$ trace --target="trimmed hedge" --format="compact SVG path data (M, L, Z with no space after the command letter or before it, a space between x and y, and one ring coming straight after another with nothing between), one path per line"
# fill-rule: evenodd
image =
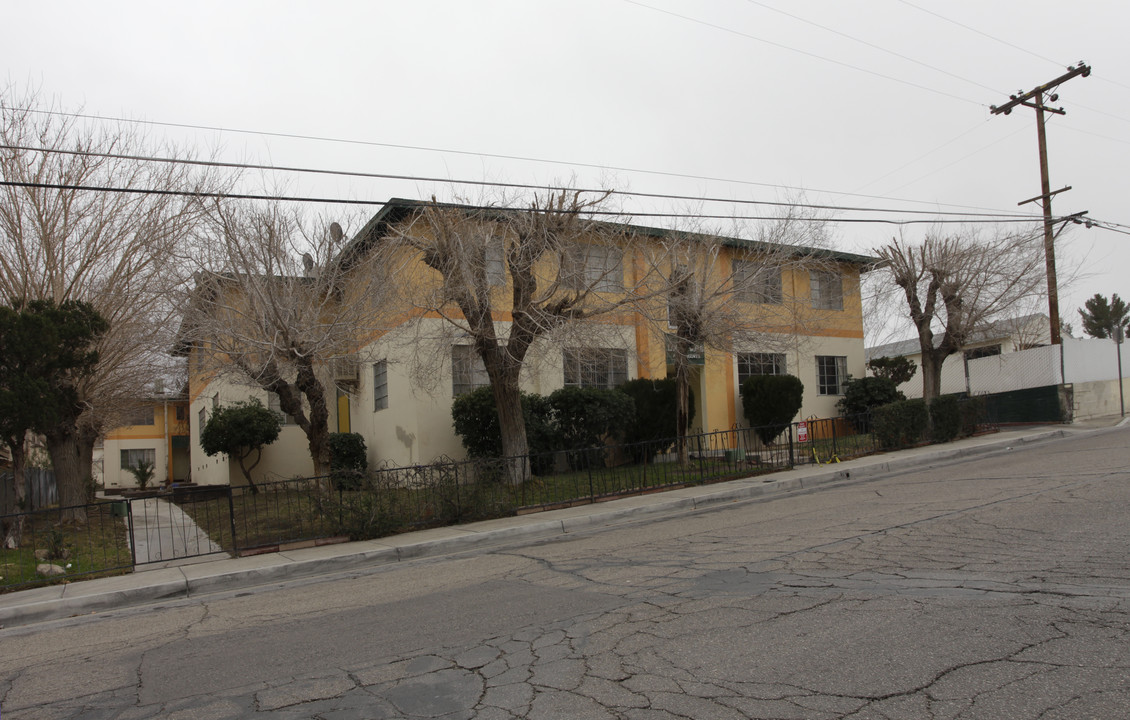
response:
M801 379L791 375L760 375L748 377L741 387L742 404L747 419L763 443L769 443L788 427L801 408L804 388Z

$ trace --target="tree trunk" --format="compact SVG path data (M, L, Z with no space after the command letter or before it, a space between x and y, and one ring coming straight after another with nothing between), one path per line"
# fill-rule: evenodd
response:
M239 456L238 460L238 464L249 486L252 495L257 495L259 491L252 478L251 472L255 466L259 465L262 455L262 449L257 447L257 456L255 462L248 466L245 465L244 461L250 454L249 452Z
M96 489L93 480L93 452L98 433L92 429L80 431L76 440L77 444L80 477L84 478L83 484L86 494L86 502L93 503L96 499Z
M308 439L309 448L314 465L315 475L322 476L329 473L331 454L329 442L328 409L325 389L315 373L311 364L308 360L299 364L295 384L305 397L309 406L308 427L304 428Z
M492 390L498 415L502 446L502 454L506 466L508 482L513 485L521 484L530 477L529 449L524 416L521 403L521 395L516 381L512 383L505 381L492 383Z
M946 356L939 357L937 353L924 352L921 358L921 369L923 380L923 398L928 404L939 395L942 382L942 370Z
M686 357L680 352L676 358L676 419L677 441L677 453L678 463L684 466L689 464L689 450L687 436L689 425L689 370L687 366Z
M68 423L57 427L45 435L48 449L56 479L60 508L60 519L64 521L72 521L78 524L85 524L87 520L86 511L88 478L83 476L83 464L80 458L80 446L78 429L72 424Z
M3 523L4 527L0 528L4 534L3 548L14 549L19 547L22 541L25 516L15 514L27 512L26 457L22 437L21 442L14 444L8 443L11 451L13 470L13 486L10 492L4 492L4 507L0 509L0 514L12 516Z

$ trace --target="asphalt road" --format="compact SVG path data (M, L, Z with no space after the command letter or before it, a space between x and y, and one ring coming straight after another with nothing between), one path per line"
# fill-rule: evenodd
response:
M1130 526L1130 428L1083 434L940 468L571 536L558 540L387 566L367 572L0 631L0 715L6 720L64 718L527 718L860 718L1130 718Z

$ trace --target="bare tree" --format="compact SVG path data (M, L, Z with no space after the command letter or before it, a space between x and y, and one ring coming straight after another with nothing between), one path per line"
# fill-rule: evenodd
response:
M918 244L896 237L876 251L885 262L884 270L904 294L910 318L915 327L922 357L923 397L928 402L940 394L942 366L947 357L961 350L977 330L996 317L1009 313L1016 305L1041 292L1044 267L1039 230L999 234L983 237L969 231L946 235L931 232Z
M708 349L729 353L743 347L756 347L764 351L795 349L805 341L828 313L820 305L797 295L795 278L802 273L821 274L839 284L837 308L842 308L843 294L857 292L858 285L844 282L843 264L850 256L829 251L827 218L803 215L796 206L778 220L756 228L754 241L712 232L670 231L655 243L645 246L644 255L666 277L665 308L652 303L650 312L644 311L668 337L668 353L675 370L679 437L678 454L681 461L687 461L686 435L689 415L689 375L691 354L702 356ZM853 257L849 261L858 264L867 260Z
M169 328L172 309L167 290L186 280L174 259L176 243L189 233L199 216L199 203L190 195L211 185L214 179L183 164L146 162L138 157L149 154L146 139L124 126L82 127L73 116L43 103L32 93L20 97L10 88L0 94L0 292L16 304L44 298L59 303L69 300L88 301L111 326L98 343L99 363L91 375L70 379L78 398L74 411L45 434L64 507L84 504L89 494L93 445L106 426L114 424L125 405L137 402L153 375L146 360L159 354L162 331ZM82 509L69 512L73 520L84 520ZM166 156L184 155L173 148L164 148Z
M391 267L379 246L366 253L352 253L344 243L339 224L307 220L299 209L278 204L258 205L219 200L212 205L200 252L206 268L197 273L179 338L180 347L189 353L194 372L208 372L276 394L282 411L291 416L306 435L316 475L327 474L329 467L329 404L335 396L332 372L343 364L358 366L360 349L384 329Z
M417 317L436 316L468 336L487 373L499 416L504 457L525 458L528 448L518 383L537 342L551 336L557 338L580 324L605 318L632 305L649 286L646 280L624 270L623 260L632 246L632 231L628 225L599 222L592 213L606 206L610 192L593 195L563 190L534 196L524 208L419 203L407 218L390 229L394 242L415 253L431 274L407 279L413 287ZM517 459L511 470L511 480L517 482L528 476L528 463Z

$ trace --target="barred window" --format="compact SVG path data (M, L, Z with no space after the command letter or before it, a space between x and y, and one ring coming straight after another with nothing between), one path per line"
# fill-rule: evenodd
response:
M505 285L506 281L504 251L501 245L488 245L485 251L485 272L488 285L492 286Z
M618 292L623 291L622 253L618 247L598 245L576 245L569 248L565 257L565 266L562 273L563 282L567 288L578 291L589 290L604 292Z
M847 358L843 356L815 356L816 366L818 391L819 395L844 395L844 387L847 377Z
M777 353L739 353L737 357L738 382L740 387L748 377L764 375L782 375L787 374L786 355Z
M843 291L842 278L838 273L824 272L811 272L810 277L812 307L816 309L843 310Z
M612 389L627 381L628 370L627 351L623 349L599 348L567 348L563 351L564 385L568 387L590 387Z
M381 360L374 363L373 368L374 402L374 411L378 411L387 408L389 403L388 393L387 370L387 360Z
M155 424L155 413L153 405L140 405L130 409L126 415L124 421L124 425L129 426L150 426Z
M744 260L734 260L733 265L733 281L736 295L738 299L746 302L764 304L780 304L782 300L782 276L780 267L767 266L756 262Z
M482 387L489 387L490 381L484 363L474 347L469 345L453 345L451 350L452 370L453 396L461 395Z

